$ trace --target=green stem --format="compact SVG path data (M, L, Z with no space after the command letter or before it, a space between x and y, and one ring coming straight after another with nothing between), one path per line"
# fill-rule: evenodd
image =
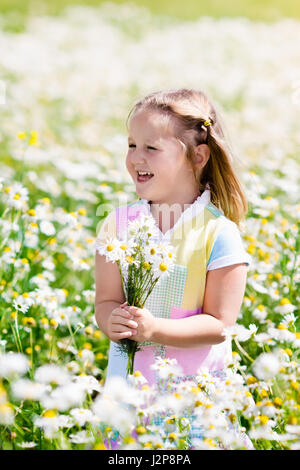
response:
M11 326L13 333L14 339L19 353L21 352L20 349L17 338L14 326L12 324Z
M50 346L50 352L49 359L51 362L52 358L52 354L53 350L54 342L55 335L53 331L52 334Z
M157 280L152 281L152 280L151 278L150 283L148 283L146 287L147 287L146 292L146 296L143 301L143 303L144 305L147 299L150 295L157 282ZM151 284L150 289L149 288L149 284Z
M72 331L72 330L68 316L66 316L66 320L69 332L70 332L71 339L73 343L75 348L77 349L77 347L73 332Z
M248 354L242 347L236 338L234 338L235 343L239 350L250 362L254 362L254 359L248 355Z
M73 334L71 334L71 338L68 342L65 347L67 349L70 344L70 343L72 340L73 336L75 336L77 332L81 327L80 326L76 328ZM75 346L77 350L77 347L74 339Z
M144 290L145 286L145 285L148 281L149 280L149 276L146 275L140 279L142 279L142 282L139 284L135 285L135 290L138 292L140 292Z
M31 355L31 377L33 380L34 373L34 369L33 352L33 336L32 329L30 326L30 339Z
M15 325L17 337L19 344L21 352L23 353L22 344L20 338L19 332L18 319L18 311L16 311L15 320Z
M136 344L133 344L131 349L128 353L127 370L127 377L130 373L131 375L133 374L134 364L134 358L136 350ZM135 341L134 343L136 343Z
M148 293L148 288L152 281L152 277L151 276L147 276L142 286L142 293ZM145 303L146 299L145 298L144 302L142 303ZM149 296L147 294L147 297L146 298Z

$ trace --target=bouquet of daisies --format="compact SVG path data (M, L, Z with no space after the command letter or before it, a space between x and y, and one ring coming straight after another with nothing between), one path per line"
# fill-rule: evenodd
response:
M169 275L174 265L175 257L175 251L173 246L164 241L158 242L159 237L159 233L153 218L145 214L141 213L138 218L128 223L127 233L128 235L127 239L109 238L105 243L97 244L97 249L100 255L106 255L106 262L117 262L121 276L123 289L126 300L129 306L134 306L140 308L144 308L145 303L152 291L154 287L160 280ZM133 373L134 359L135 354L140 348L137 342L131 339L127 338L121 340L121 344L120 348L121 352L126 353L128 358L127 367L127 375Z

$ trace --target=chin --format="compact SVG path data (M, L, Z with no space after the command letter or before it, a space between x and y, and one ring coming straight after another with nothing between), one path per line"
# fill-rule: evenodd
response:
M144 199L147 198L147 191L145 189L141 188L138 188L136 185L136 192L138 196Z
M147 196L146 192L140 191L136 191L137 194L139 198L148 200L148 196Z

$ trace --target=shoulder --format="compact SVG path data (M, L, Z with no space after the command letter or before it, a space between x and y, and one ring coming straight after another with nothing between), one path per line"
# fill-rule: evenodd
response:
M220 233L234 234L240 236L240 231L236 223L226 217L222 211L216 207L213 203L209 202L205 207L204 212L205 213L204 218L204 222L216 236Z
M208 237L210 240L210 249L207 257L208 259L207 270L215 269L233 264L244 263L249 267L251 261L251 257L245 250L241 233L236 223L227 218L218 208L211 203L206 206L206 224L208 228Z
M95 248L99 247L99 243L101 243L105 242L109 238L115 238L116 236L116 226L115 209L113 208L109 208L111 209L106 208L105 213L104 213L102 218L101 219L98 223L96 229L96 233ZM99 215L98 212L97 215Z
M114 204L106 203L102 204L98 207L96 215L102 217L98 225L99 227L103 225L117 220L119 214L127 214L131 212L131 210L141 206L141 201L137 199L130 203L116 206L112 205Z
M116 207L111 204L104 204L99 207L97 211L97 216L102 217L97 226L96 232L98 240L103 240L110 237L112 238L120 236L125 230L127 226L129 220L133 220L138 216L141 211L146 210L145 204L145 200L136 199L130 203L121 205L119 205Z

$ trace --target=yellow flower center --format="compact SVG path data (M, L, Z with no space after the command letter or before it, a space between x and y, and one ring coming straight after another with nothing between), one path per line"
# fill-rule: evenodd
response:
M57 414L56 410L50 409L49 410L45 410L42 415L43 417L48 418L52 418L56 416L57 416Z
M24 132L19 132L17 135L18 138L21 139L25 139L27 136L28 135Z
M247 250L249 254L254 254L256 249L255 245L253 244L249 244Z
M29 209L27 212L27 214L31 216L35 216L36 215L36 211L33 209Z
M297 382L293 382L295 381L291 382L291 386L294 390L298 390L299 388L299 383Z
M283 298L280 300L280 304L282 305L286 305L291 303L288 298Z
M262 416L259 416L260 423L263 425L267 424L267 423L269 420L270 419L266 416L264 415L260 415Z
M247 383L248 385L252 384L257 383L257 379L253 376L251 376L247 379Z
M206 438L204 440L205 443L212 447L217 447L216 443L211 439L207 438Z
M275 397L274 401L274 405L279 406L281 406L282 405L283 401L280 397Z
M1 403L0 406L0 416L1 414L3 415L11 413L13 411L13 407L12 406L9 402L4 402L6 403Z
M144 426L140 426L136 428L136 432L138 435L145 434L146 432L146 430Z
M167 270L167 265L165 263L161 263L159 267L160 270L164 272L165 271Z

